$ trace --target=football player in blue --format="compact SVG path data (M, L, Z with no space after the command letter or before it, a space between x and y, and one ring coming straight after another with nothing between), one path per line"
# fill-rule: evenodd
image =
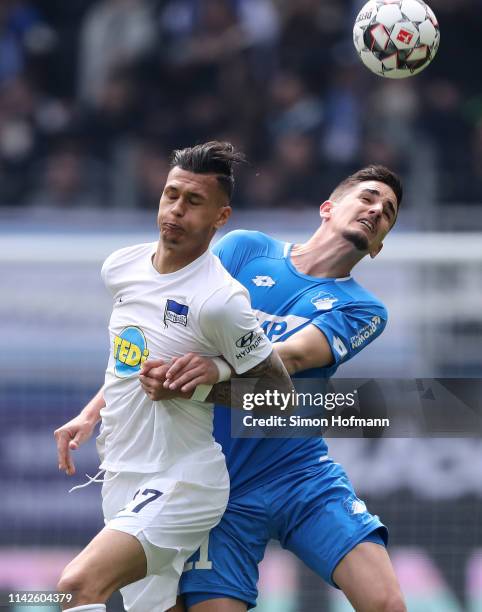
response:
M231 481L230 501L220 524L210 532L209 539L188 565L182 579L180 591L189 612L243 612L255 606L257 594L258 564L262 559L269 539L276 539L331 585L341 589L358 612L406 612L403 596L386 550L387 529L357 497L343 468L329 457L326 443L322 438L262 439L230 438L230 411L218 406L215 410L215 436L225 453ZM398 177L383 166L368 166L342 181L320 208L321 225L306 243L292 245L258 232L237 230L226 235L212 247L227 270L249 290L253 307L269 339L273 341L289 372L304 377L331 377L340 365L358 353L384 330L387 319L386 307L351 277L351 270L366 254L373 258L381 251L384 239L395 223L402 196L402 187ZM144 377L145 391L153 397L162 393L162 385L187 391L202 383L214 383L219 371L206 358L188 355L172 365L166 382L155 362L145 364Z

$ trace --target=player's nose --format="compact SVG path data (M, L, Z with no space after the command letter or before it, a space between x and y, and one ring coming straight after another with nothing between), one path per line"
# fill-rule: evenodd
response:
M173 204L172 208L171 206L171 211L174 215L179 216L183 216L185 212L186 208L183 200L180 196Z
M374 216L378 217L382 215L383 209L383 203L380 201L375 201L377 202L373 202L371 206L370 205L369 213Z

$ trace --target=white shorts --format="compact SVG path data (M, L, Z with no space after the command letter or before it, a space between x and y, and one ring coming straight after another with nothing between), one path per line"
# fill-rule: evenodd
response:
M104 516L106 527L128 533L136 537L144 548L147 561L147 573L145 578L121 589L126 611L133 612L164 612L175 604L179 580L185 562L200 546L210 530L219 523L226 507L229 494L229 482L227 476L215 486L182 481L156 474L118 473L106 472L106 479L113 479L103 484L102 492Z

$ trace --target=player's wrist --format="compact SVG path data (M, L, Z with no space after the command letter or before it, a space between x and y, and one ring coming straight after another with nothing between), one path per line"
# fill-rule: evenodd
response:
M231 368L229 364L220 357L213 357L212 360L216 367L218 371L218 377L216 383L227 381L231 378L232 374Z
M88 406L83 409L79 415L85 423L90 424L94 426L99 422L101 418L100 413L101 408Z

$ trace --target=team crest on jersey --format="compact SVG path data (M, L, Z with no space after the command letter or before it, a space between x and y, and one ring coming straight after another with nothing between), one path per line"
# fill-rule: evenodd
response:
M167 328L169 322L182 325L187 327L187 321L189 309L188 305L181 304L174 300L169 299L166 301L166 305L164 313L164 323Z
M345 510L351 515L359 514L363 514L367 512L367 508L364 502L358 498L354 496L348 496L343 503Z
M115 374L121 378L126 378L139 372L143 362L147 360L149 353L145 336L141 329L135 326L128 326L122 330L120 334L114 337L113 355L115 362Z
M257 286L271 287L275 285L276 283L270 276L266 276L258 275L255 278L251 279L253 283Z
M310 300L317 310L330 310L333 306L333 304L337 302L338 298L335 297L331 294L327 292L319 292Z

